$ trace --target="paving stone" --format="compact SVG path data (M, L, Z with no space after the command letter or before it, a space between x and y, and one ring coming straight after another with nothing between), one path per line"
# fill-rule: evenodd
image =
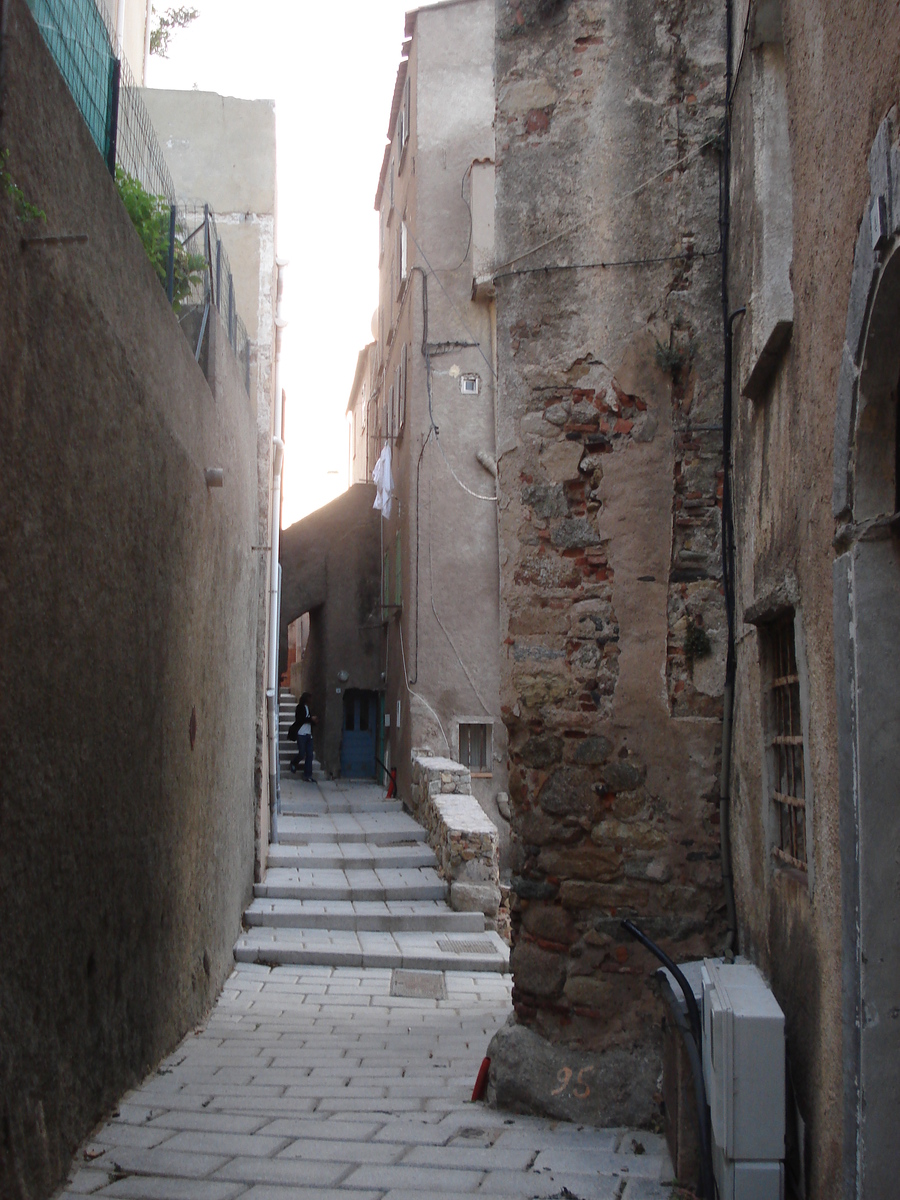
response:
M324 1160L304 1161L299 1159L269 1158L238 1156L219 1169L215 1174L216 1179L242 1182L248 1184L267 1183L288 1186L310 1187L323 1185L327 1186L337 1183L348 1171L347 1163Z
M100 1159L94 1159L94 1166L111 1169L118 1167L122 1172L152 1175L163 1175L187 1179L202 1179L224 1163L225 1159L222 1155L206 1153L181 1152L159 1147L148 1150L126 1147L108 1148Z
M75 1195L84 1195L91 1194L109 1183L110 1179L109 1172L87 1168L81 1168L71 1175L65 1186L65 1193Z
M128 1200L231 1200L242 1193L243 1189L241 1184L189 1179L134 1175L115 1181L97 1195L128 1198Z
M483 1172L470 1170L436 1170L425 1167L401 1166L361 1166L347 1176L343 1183L344 1187L420 1190L428 1195L434 1190L441 1188L458 1193L470 1193L476 1190L483 1177Z

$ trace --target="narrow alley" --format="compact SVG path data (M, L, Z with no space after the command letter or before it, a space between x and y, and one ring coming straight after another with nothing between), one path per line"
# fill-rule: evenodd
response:
M422 827L372 782L325 780L317 762L313 785L287 772L292 746L285 733L293 705L283 694L280 751L283 774L276 841L269 847L269 870L243 920L247 928L235 946L236 966L207 1022L188 1035L80 1150L59 1199L86 1194L142 1200L286 1200L290 1197L410 1200L416 1196L578 1197L582 1200L671 1200L672 1171L663 1138L643 1131L602 1130L493 1110L470 1099L488 1042L512 1010L507 947L495 931L485 930L483 914L453 912Z
M509 1011L510 977L494 972L419 973L372 968L238 964L207 1023L189 1036L139 1088L125 1095L113 1117L80 1149L60 1200L86 1194L142 1200L286 1200L290 1198L394 1200L482 1195L620 1200L672 1200L671 1175L663 1138L641 1131L599 1130L489 1109L469 1100L485 1047Z

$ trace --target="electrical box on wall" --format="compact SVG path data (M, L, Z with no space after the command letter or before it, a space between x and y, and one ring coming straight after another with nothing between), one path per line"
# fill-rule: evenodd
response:
M758 969L754 965L705 960L701 972L703 999L703 1073L710 1107L714 1168L721 1200L782 1200L785 1129L785 1061L784 1014Z

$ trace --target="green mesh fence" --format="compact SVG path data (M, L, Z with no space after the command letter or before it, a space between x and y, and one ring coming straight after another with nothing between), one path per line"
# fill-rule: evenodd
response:
M88 126L94 141L104 158L108 158L112 110L112 85L115 62L114 38L106 22L105 15L92 0L27 0L44 39L54 58Z

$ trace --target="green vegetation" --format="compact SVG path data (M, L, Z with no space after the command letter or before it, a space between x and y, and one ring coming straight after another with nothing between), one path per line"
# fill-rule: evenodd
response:
M142 241L145 250L163 287L167 287L169 245L170 205L165 197L149 193L138 180L126 173L120 166L116 168L116 185L129 216ZM191 253L176 239L174 250L174 270L173 307L177 313L182 303L195 285L201 281L206 264L204 255Z
M684 348L674 345L669 345L656 341L656 361L661 370L674 376L681 371L691 362L694 352L694 347L692 341Z
M185 28L200 16L197 9L184 6L169 9L159 15L154 6L152 10L156 18L156 22L150 33L150 53L163 57L167 57L171 37L176 29Z
M684 651L686 662L691 670L695 660L707 657L711 654L711 644L708 635L701 625L693 623L688 625L684 643Z
M9 155L8 147L0 150L0 191L12 200L18 221L27 222L38 220L46 221L46 213L31 202L15 181L7 166Z

